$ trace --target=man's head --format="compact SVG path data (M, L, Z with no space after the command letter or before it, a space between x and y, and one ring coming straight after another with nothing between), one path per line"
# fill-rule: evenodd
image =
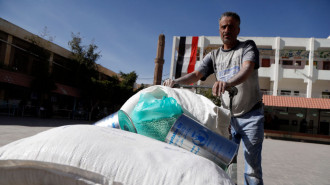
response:
M224 44L224 49L230 49L236 45L237 41L237 37L240 31L240 19L239 15L233 12L224 12L219 20L219 28L220 36Z

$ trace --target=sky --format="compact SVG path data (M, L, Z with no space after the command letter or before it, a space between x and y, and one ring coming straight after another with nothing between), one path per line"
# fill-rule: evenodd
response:
M152 84L153 80L158 38L160 34L165 34L165 45L163 73L163 80L169 77L171 61L172 43L174 36L218 36L218 20L223 12L233 11L239 14L241 18L241 30L239 36L254 37L265 37L328 38L330 34L330 0L256 0L252 1L242 0L134 0L0 0L0 17L36 35L41 35L47 26L47 35L53 37L53 43L69 50L68 42L72 39L71 35L79 32L84 46L93 43L98 46L97 52L100 52L101 56L97 63L117 73L121 72L128 73L135 71L138 76L137 83Z

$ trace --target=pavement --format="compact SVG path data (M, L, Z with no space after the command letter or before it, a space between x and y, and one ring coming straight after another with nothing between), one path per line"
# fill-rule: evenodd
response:
M270 139L265 139L263 146L262 156L263 176L265 185L330 185L330 145L299 142ZM31 136L43 131L64 125L81 124L92 124L92 122L80 120L58 119L44 119L24 117L25 118L17 117L0 116L0 147L16 140ZM242 185L243 184L244 163L242 149L241 145L237 160L238 178L238 185Z

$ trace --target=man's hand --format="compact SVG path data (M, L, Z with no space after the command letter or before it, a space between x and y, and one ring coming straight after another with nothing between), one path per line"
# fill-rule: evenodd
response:
M226 90L230 89L231 85L229 83L222 81L216 81L213 86L212 91L213 96L221 96L221 93L222 95L225 91Z
M172 87L176 84L175 81L176 80L168 79L164 81L163 85L165 86Z
M213 96L219 96L225 92L225 90L230 90L231 87L240 84L246 80L252 73L254 70L255 63L251 61L247 61L243 62L243 65L240 71L233 77L226 82L220 81L215 82L213 86L212 91Z
M187 74L179 78L172 80L173 79L168 79L164 81L163 85L166 86L170 87L174 87L175 83L176 84L188 85L196 82L202 78L203 76L203 74L198 71L194 71L194 72Z

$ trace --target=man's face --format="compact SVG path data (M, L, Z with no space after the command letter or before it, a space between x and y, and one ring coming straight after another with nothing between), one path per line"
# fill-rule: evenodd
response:
M238 33L239 35L240 29L239 24L237 20L232 17L228 17L226 16L222 18L219 23L220 24L219 29L220 35L223 42L223 43L232 47L236 44Z

